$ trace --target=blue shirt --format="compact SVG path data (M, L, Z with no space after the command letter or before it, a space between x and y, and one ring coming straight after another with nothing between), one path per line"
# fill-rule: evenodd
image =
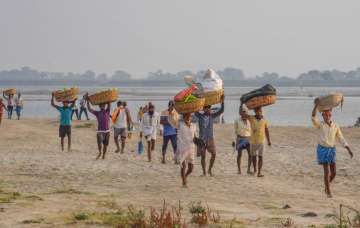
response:
M63 126L71 126L71 121L72 123L71 119L72 109L71 107L61 107L57 109L60 113L60 125Z
M199 127L199 136L205 143L212 139L213 139L213 119L221 115L224 111L224 103L222 103L219 111L209 114L211 115L202 114L198 112L195 113L195 115L198 119Z

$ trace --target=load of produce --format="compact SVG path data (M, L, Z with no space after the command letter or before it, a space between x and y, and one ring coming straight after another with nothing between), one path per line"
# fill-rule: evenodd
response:
M5 95L15 95L17 91L16 90L15 88L9 88L11 89L6 89L4 92Z
M89 100L92 105L97 105L109 103L115 102L118 98L118 90L113 88L114 89L110 89L98 92L89 96Z
M177 112L182 114L196 112L202 110L203 106L204 106L205 100L200 94L195 93L198 89L198 87L194 84L193 83L190 87L183 90L176 94L174 98L175 104L175 109Z
M75 87L71 88L68 88L70 89L65 88L62 90L58 90L54 92L54 95L57 102L68 102L72 101L76 99L79 92L79 89Z
M248 93L242 95L240 99L241 103L246 105L248 109L254 109L260 107L267 106L275 103L277 98L276 93L276 89L272 86L268 84L260 88L252 91Z
M184 79L185 83L189 85L195 84L198 88L199 89L195 92L198 94L202 94L202 95L205 99L205 106L213 105L222 102L222 98L224 94L223 83L222 79L220 77L214 70L210 69L208 69L203 77L196 81L193 80L192 76L185 76Z
M315 99L318 100L318 104L317 109L321 112L325 111L326 110L330 110L340 105L341 103L341 107L343 106L344 98L344 96L340 93L331 93L331 94L324 96L322 96Z

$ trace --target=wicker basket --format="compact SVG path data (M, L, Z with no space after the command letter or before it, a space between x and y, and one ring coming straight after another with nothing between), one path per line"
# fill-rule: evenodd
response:
M344 98L342 94L340 93L334 93L326 96L319 97L319 102L318 107L317 107L320 112L327 110L331 110L331 109L340 105L340 104L342 105Z
M275 103L277 98L276 95L269 95L265 96L261 96L255 97L251 99L247 102L244 104L246 105L248 109L254 109L260 107L267 106Z
M175 109L178 113L183 114L187 113L191 113L195 112L200 111L203 109L205 102L205 98L199 98L195 100L195 101L187 103L179 102L175 102Z
M101 91L89 96L89 100L92 105L96 105L109 103L114 102L118 99L118 90L116 89L108 89L110 90Z
M221 99L224 94L224 89L221 89L221 90L209 92L204 93L205 101L205 105L203 106L207 106L214 105L220 103L221 103Z
M72 101L76 99L79 92L79 89L74 87L74 88L67 89L55 91L54 94L56 101L59 102Z
M3 92L7 95L15 95L17 91L16 90L15 88L9 88L11 89L7 89Z

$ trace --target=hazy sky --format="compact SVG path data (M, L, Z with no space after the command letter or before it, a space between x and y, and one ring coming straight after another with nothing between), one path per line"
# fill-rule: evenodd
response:
M248 76L268 71L275 71L285 75L295 76L299 73L313 69L335 69L348 70L360 66L360 0L341 1L337 0L208 0L59 0L0 0L0 70L29 66L46 71L67 71L82 72L90 68L99 73L103 72L110 73L118 69L126 70L138 77L144 76L147 72L159 69L172 72L188 69L197 70L212 67L217 69L229 66L242 68Z

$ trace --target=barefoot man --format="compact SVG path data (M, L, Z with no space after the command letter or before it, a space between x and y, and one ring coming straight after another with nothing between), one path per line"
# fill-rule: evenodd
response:
M271 146L270 136L268 126L268 122L264 119L261 106L259 107L254 110L256 116L250 116L248 117L250 121L252 131L250 139L250 151L254 168L254 173L256 173L256 166L258 166L257 169L257 177L262 177L264 176L261 172L263 164L263 155L265 151L265 136L268 143L268 146Z
M96 158L97 161L102 155L102 159L105 159L105 157L109 143L110 133L110 113L111 105L110 103L104 104L100 104L99 106L100 110L98 111L95 110L91 107L88 95L86 94L87 103L87 107L90 113L92 113L97 119L98 124L97 135L97 141L99 154Z
M65 101L63 102L63 106L61 107L55 104L54 99L54 93L52 93L51 104L53 107L57 109L60 113L60 119L59 136L61 139L61 150L64 151L64 139L66 135L68 139L68 151L72 150L71 149L71 122L72 124L71 117L72 109L76 100L69 102ZM71 106L68 106L70 102Z
M7 109L4 103L3 102L2 98L0 98L0 124L1 126L3 112L4 108L7 112Z
M206 151L207 151L211 154L210 165L209 163L208 173L211 177L213 175L212 170L215 161L216 155L216 149L214 140L213 129L213 123L214 119L221 115L224 111L224 95L221 99L222 102L220 110L213 112L211 110L211 106L205 106L203 109L204 113L202 114L198 112L195 113L195 115L198 119L199 129L199 136L205 145L199 148L201 157L201 163L204 177L205 176L207 175L206 168Z
M155 107L153 104L149 103L148 110L143 116L140 125L140 139L144 136L147 142L147 147L148 161L151 162L152 158L152 153L155 149L155 144L157 133L157 129L159 128L160 124L160 119L159 114L155 111Z
M319 137L319 142L317 148L317 158L318 164L323 166L324 174L325 193L330 199L332 196L330 188L330 184L334 179L336 175L336 139L340 142L344 148L346 148L351 158L354 156L349 146L344 138L340 128L337 124L333 122L331 118L332 114L331 110L326 110L322 112L323 121L320 122L317 118L316 115L318 103L318 99L316 98L314 108L312 112L312 121L314 128L318 129Z
M114 152L123 154L125 149L126 141L128 135L127 132L128 128L131 124L131 119L129 110L125 107L122 101L118 101L117 103L117 107L114 111L112 115L112 119L114 126L114 140L117 150ZM120 148L119 141L119 137L120 135L121 143L121 150Z
M243 150L247 150L248 155L247 174L252 174L250 170L251 165L251 161L250 146L249 139L251 135L251 126L250 122L247 117L248 115L247 110L245 107L241 107L240 106L239 111L240 118L236 119L234 123L236 142L235 147L238 153L237 156L237 160L238 174L241 174L241 164L242 152Z

